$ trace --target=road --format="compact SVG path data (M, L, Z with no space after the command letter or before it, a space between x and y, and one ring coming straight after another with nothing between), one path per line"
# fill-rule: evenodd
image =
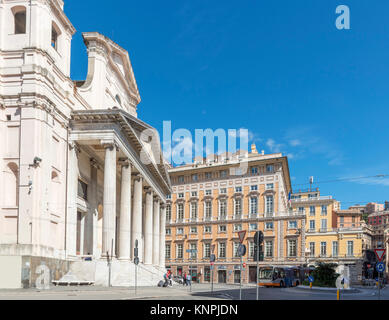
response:
M47 291L40 291L35 289L21 290L0 290L0 300L239 300L239 286L233 285L215 285L213 293L210 293L210 285L194 285L191 292L190 288L179 286L175 286L172 288L158 288L154 287L142 288L138 288L136 296L134 288L112 288L90 287L67 287L53 288ZM260 300L336 300L336 291L323 291L298 288L259 288ZM378 300L377 290L370 288L359 288L354 292L344 292L341 297L342 300ZM243 300L256 300L256 288L252 286L244 286L242 290L242 296ZM381 291L381 300L389 300L389 289L386 288Z

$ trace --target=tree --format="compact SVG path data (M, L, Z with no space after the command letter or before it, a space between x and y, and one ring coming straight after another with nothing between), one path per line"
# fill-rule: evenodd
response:
M316 268L312 273L313 276L315 280L313 285L322 286L335 287L336 285L336 279L340 276L334 271L338 264L330 263L318 263L317 267Z

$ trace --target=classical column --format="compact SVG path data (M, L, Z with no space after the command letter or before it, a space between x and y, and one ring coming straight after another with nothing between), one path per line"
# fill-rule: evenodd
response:
M166 227L166 206L164 203L161 207L160 218L160 233L159 252L159 264L163 269L165 266L165 247Z
M151 189L149 189L146 193L145 221L144 242L144 264L149 265L153 264L153 193Z
M153 265L159 265L160 235L160 201L158 197L154 198L153 219Z
M98 215L97 210L98 203L97 199L98 195L97 188L97 179L98 165L96 159L90 159L90 182L87 189L88 195L89 209L85 218L85 230L84 255L90 255L94 256L96 254L97 244L97 238L96 227Z
M107 143L109 144L104 144L105 150L104 177L104 188L103 211L103 228L102 251L102 255L106 257L108 252L110 256L112 251L114 257L116 256L115 249L115 240L116 218L116 155L117 151L114 143Z
M120 217L119 244L119 260L131 260L131 166L128 159L121 159L121 190Z
M78 170L78 154L80 151L76 143L74 142L69 144L69 159L68 182L68 206L67 210L66 231L66 252L67 256L76 256L77 226L77 193L79 173Z
M131 249L131 256L133 256L135 245L136 240L138 240L139 246L138 245L139 251L140 256L141 252L142 230L142 205L143 183L143 179L140 175L136 175L134 179L134 192L133 201L132 220Z

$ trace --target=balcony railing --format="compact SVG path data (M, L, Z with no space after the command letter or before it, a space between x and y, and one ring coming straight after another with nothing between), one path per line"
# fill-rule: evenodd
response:
M326 200L331 200L334 198L331 196L320 196L318 197L304 198L292 199L291 201L294 203L307 202L311 201Z

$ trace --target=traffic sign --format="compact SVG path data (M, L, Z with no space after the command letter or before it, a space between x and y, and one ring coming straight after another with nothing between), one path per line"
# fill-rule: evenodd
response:
M310 283L313 283L314 281L314 277L313 276L309 276L308 279Z
M245 230L243 231L238 232L239 239L241 244L242 244L245 238L247 231Z
M241 244L240 244L238 248L238 255L241 257L245 256L245 255L247 251L246 246Z
M378 263L377 262L376 268L377 272L380 272L381 273L385 271L385 264L382 262Z
M386 252L386 249L376 249L374 250L379 262L382 262L384 256Z
M258 233L257 231L254 237L254 241L255 245L259 246L263 243L264 239L264 235L262 231L258 231Z

